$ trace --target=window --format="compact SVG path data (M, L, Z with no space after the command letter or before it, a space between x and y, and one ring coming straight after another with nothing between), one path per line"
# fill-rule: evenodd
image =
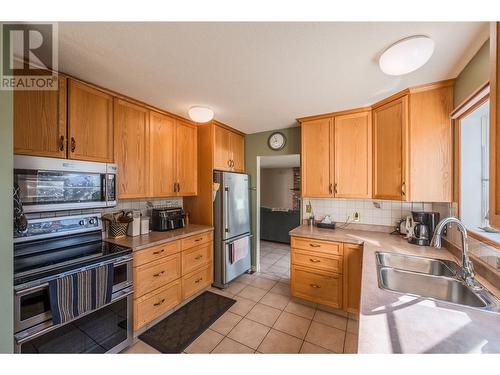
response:
M488 99L460 119L460 217L467 228L490 239L500 242L500 233L491 228L488 220L489 210L489 109L489 101Z

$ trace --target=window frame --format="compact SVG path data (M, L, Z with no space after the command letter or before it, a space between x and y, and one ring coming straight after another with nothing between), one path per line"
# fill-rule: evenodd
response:
M453 168L454 172L454 190L453 199L457 204L457 214L458 218L461 218L461 127L460 125L462 120L490 99L490 87L489 82L486 82L482 85L456 107L450 116L453 120L454 136L454 164ZM493 240L472 229L467 229L467 233L471 237L488 245L495 247L496 249L500 249L500 243Z

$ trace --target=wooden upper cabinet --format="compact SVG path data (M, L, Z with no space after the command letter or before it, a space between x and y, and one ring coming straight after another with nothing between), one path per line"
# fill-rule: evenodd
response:
M336 197L343 198L371 198L372 177L371 114L370 110L365 112L336 116L334 120L334 159L335 163L334 168L334 192Z
M435 89L412 92L409 98L408 151L408 158L407 200L422 202L451 202L453 193L452 188L453 176L452 172L453 160L453 135L452 122L450 115L453 109L453 85L446 85Z
M404 96L379 107L373 109L373 198L400 200L405 199L406 189L406 180L405 176L406 170L406 139L408 119L408 96Z
M333 188L330 176L333 170L333 164L332 151L330 139L332 134L331 119L327 118L325 119L313 120L302 123L301 130L301 170L302 176L301 180L302 188L302 195L305 197L333 197Z
M118 193L120 199L129 198L140 198L149 196L149 112L146 108L124 100L119 99L115 99L114 106L114 151L115 161L118 165Z
M14 125L14 153L28 155L49 157L66 158L66 97L67 92L66 77L59 74L59 90L49 91L14 91L13 121Z
M192 196L197 195L197 126L185 122L177 121L176 132L176 149L175 153L176 163L176 172L177 194L183 196Z
M72 159L105 162L113 162L113 96L88 85L69 78L68 83L68 157Z
M214 127L214 169L223 170L231 170L231 133L226 129L216 125Z
M490 148L489 153L490 167L489 176L490 180L489 185L489 221L491 226L500 229L500 115L498 112L500 109L500 97L499 93L500 87L500 40L499 36L500 30L500 24L497 22L492 22L490 26Z
M150 114L150 179L151 195L155 197L167 197L176 195L176 191L175 184L176 180L175 157L176 120L172 118L157 112L151 111Z
M245 146L245 140L244 136L234 132L230 132L230 143L232 166L232 170L239 172L245 172L245 158L244 154Z

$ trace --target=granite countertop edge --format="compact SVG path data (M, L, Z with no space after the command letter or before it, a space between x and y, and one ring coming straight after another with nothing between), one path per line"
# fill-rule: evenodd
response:
M212 226L194 224L190 224L183 228L162 232L152 231L148 234L133 237L127 236L119 238L104 238L104 241L132 248L134 252L151 247L182 239L188 237L215 230Z
M363 257L358 345L358 353L376 353L380 354L403 353L500 353L500 314L405 294L393 292L379 288L375 255L375 251L384 251L402 254L413 255L452 260L460 265L460 261L449 251L444 248L440 249L409 244L402 236L364 230L338 229L334 230L314 228L303 225L288 232L292 236L357 244L363 244ZM500 297L500 289L478 275L477 279L493 294Z

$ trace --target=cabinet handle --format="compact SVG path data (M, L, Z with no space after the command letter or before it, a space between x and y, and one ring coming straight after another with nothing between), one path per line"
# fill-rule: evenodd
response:
M201 277L199 279L195 280L195 283L198 283L204 279Z
M333 194L333 186L330 182L329 187L329 194Z
M181 191L180 184L178 181L177 186L177 192L180 192Z
M177 185L174 181L174 185L173 190L175 192L177 192Z
M71 136L71 152L75 152L76 146L76 141L73 136L72 138Z
M310 284L310 287L317 289L321 288L322 287L316 284Z
M228 167L231 167L231 161L229 158L228 163Z
M309 258L310 262L317 263L322 262L320 260L311 258L310 259Z
M406 186L404 181L401 186L401 192L404 197L406 194Z
M156 303L154 303L154 306L159 306L165 302L165 299L162 299L162 300Z
M198 260L203 258L203 255L199 255L195 257L195 260Z
M337 194L337 183L335 183L334 186L334 193Z
M63 135L60 136L59 145L59 149L60 151L64 151L64 139L65 139Z
M204 238L198 238L193 241L198 242L202 240Z
M310 243L309 246L312 247L317 248L322 246L318 244L317 244Z
M153 277L158 277L164 274L165 272L166 271L162 271L158 273L153 275Z
M235 163L234 164L234 160L231 160L231 167L234 167Z
M159 250L161 251L157 251L153 252L154 255L158 255L164 252L164 249Z

